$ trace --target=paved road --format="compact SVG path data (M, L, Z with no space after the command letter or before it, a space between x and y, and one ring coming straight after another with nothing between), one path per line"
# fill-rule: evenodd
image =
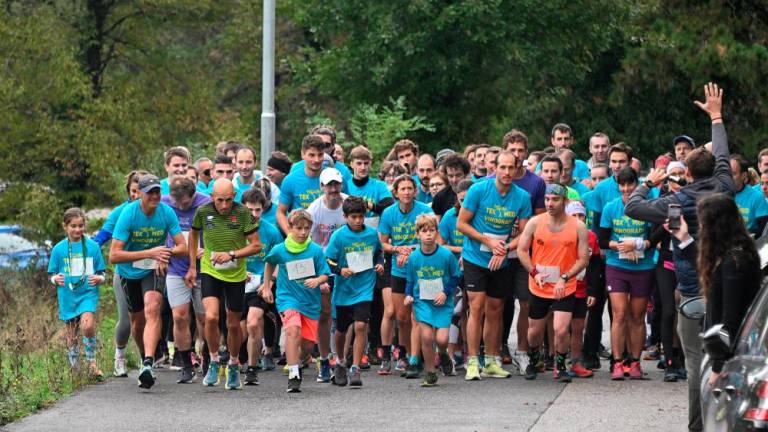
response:
M342 388L314 382L315 371L307 371L301 394L286 394L287 377L277 370L260 374L261 385L228 392L223 387L209 388L199 383L184 385L175 384L177 372L158 370L159 383L149 391L138 390L135 370L129 378L115 378L99 385L92 385L48 409L0 429L4 431L135 431L139 430L188 431L248 430L265 427L283 432L388 430L407 431L551 431L561 429L570 432L604 430L638 431L650 428L656 431L683 431L687 425L687 387L685 382L663 383L661 371L648 361L643 364L647 380L611 382L605 360L602 368L592 379L579 379L569 384L561 384L551 380L551 372L540 375L537 381L527 381L518 375L508 379L488 379L478 382L465 382L462 377L440 377L439 387L424 389L419 387L419 380L407 380L398 376L380 377L372 371L363 373L363 389ZM608 345L607 312L603 340ZM516 336L514 323L510 340L513 347Z

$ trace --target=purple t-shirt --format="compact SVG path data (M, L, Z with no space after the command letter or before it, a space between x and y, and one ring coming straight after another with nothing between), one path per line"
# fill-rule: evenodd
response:
M163 195L160 201L170 206L173 209L179 220L179 224L183 233L188 233L197 208L206 203L211 202L211 198L203 193L196 192L192 205L186 210L181 210L176 207L169 195ZM189 267L189 261L188 257L180 257L172 256L169 262L168 274L181 277L185 276ZM173 247L175 244L169 235L166 244L169 247Z
M539 209L545 209L544 197L545 198L546 185L543 179L532 173L526 169L524 177L514 181L515 184L528 192L531 198L531 207L534 212Z

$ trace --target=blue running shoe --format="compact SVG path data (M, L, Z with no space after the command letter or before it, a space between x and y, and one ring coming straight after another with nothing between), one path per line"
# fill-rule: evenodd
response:
M316 381L319 383L326 383L330 382L331 378L331 370L330 361L327 359L323 360L319 360L319 368L318 375Z
M156 376L150 365L144 365L140 370L138 381L138 386L141 388L149 389L155 384Z
M238 365L233 365L231 364L227 366L226 373L226 379L225 388L228 390L237 390L242 388L242 384L240 378L240 369Z
M220 364L217 362L211 362L208 368L208 371L202 383L206 386L217 386L219 383L219 372Z

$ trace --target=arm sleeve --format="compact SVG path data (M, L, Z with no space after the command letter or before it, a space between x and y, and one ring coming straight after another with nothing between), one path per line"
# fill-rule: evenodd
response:
M606 228L600 227L598 233L599 245L601 249L609 249L610 238L612 232L612 228Z
M372 210L375 214L381 215L385 209L394 203L394 199L390 196L382 199L382 200L375 204Z
M112 232L108 231L106 231L103 227L92 239L100 246L104 245L107 242L112 239Z

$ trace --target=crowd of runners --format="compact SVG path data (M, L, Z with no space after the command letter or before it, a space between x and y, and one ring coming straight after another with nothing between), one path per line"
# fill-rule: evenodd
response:
M374 157L366 146L342 149L331 126L318 125L302 140L300 161L274 151L264 172L257 171L257 151L238 142L219 142L214 157L194 160L184 146L166 150L164 179L137 169L126 176L126 201L112 211L101 230L91 239L84 234L85 217L81 209L68 209L62 218L67 237L54 247L50 263L51 283L58 288L60 318L68 324L69 360L78 366L80 337L91 373L102 376L95 362L95 316L99 285L105 282L105 261L100 248L109 242L108 261L115 265L114 292L118 307L114 376L127 376L126 351L131 335L142 357L138 386L148 389L155 385L155 368L167 366L179 370L179 384L202 380L203 385L239 389L244 384L258 384L259 372L283 367L289 392L298 392L309 374L319 383L362 387L364 371L421 380L422 387L436 386L439 375L463 374L467 381L522 375L532 381L548 370L561 382L590 377L603 367L613 380L650 378L671 382L688 379L697 387L701 352L695 324L677 314L679 301L698 294L695 265L680 256L691 241L677 232L703 184L725 175L723 191L732 193L747 229L760 238L768 220L768 148L759 154L755 171L744 157L729 152L721 112L722 90L708 84L700 107L712 120L712 142L700 146L688 134L670 138L668 150L644 169L635 144L612 141L604 132L591 133L587 160L574 153L575 132L563 122L552 126L549 147L533 152L526 134L513 128L496 145L474 144L427 154L408 138L396 142L378 172L371 172ZM610 348L601 343L604 310L610 313ZM659 372L642 370L640 359L657 361ZM516 312L516 340L509 339Z

